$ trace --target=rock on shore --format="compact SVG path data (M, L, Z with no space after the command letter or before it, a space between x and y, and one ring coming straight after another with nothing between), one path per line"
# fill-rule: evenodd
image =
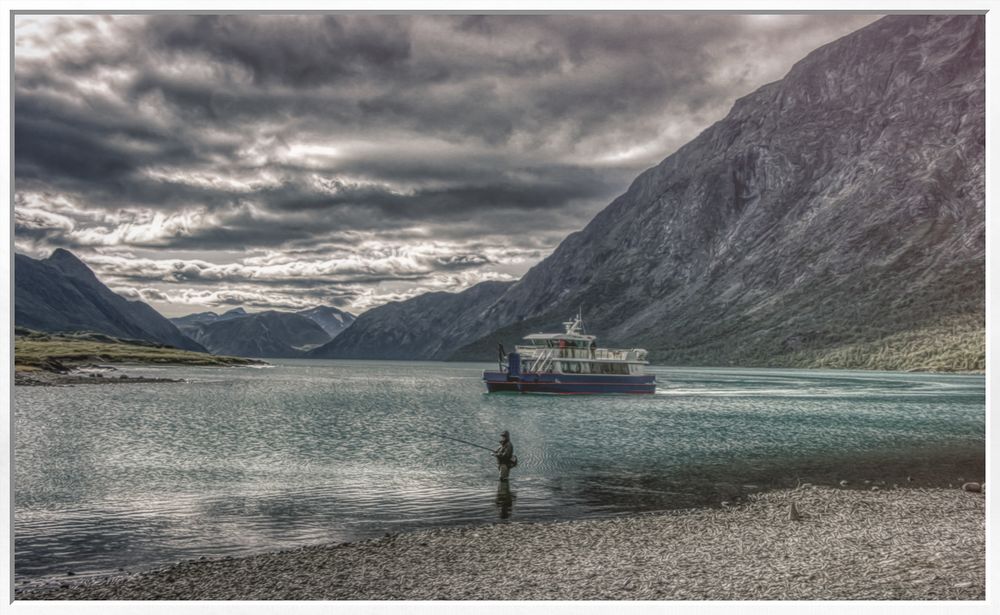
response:
M515 523L406 533L358 543L319 546L242 558L186 562L155 571L44 590L19 591L16 599L122 600L167 599L216 600L469 600L703 600L985 599L985 497L957 489L894 489L875 492L820 488L807 488L756 495L740 506L559 523ZM788 520L788 509L794 503L800 519Z

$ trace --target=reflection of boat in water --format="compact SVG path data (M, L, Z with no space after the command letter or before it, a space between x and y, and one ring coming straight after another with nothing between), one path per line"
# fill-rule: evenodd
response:
M531 345L519 345L506 358L506 366L501 346L501 364L499 370L485 370L482 376L489 392L509 391L527 393L597 394L602 393L654 394L656 386L655 376L644 372L646 349L619 349L597 348L595 336L581 333L582 321L579 315L571 321L563 323L567 330L563 333L535 333L524 338Z

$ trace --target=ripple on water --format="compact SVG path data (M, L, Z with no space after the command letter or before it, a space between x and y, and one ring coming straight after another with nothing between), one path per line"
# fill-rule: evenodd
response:
M268 369L128 368L126 374L183 377L186 383L64 388L18 388L15 392L15 575L21 579L74 572L80 575L146 567L204 555L217 557L368 537L408 528L515 520L566 519L715 503L759 488L853 477L930 483L950 474L976 472L984 459L985 389L983 376L782 370L654 369L660 382L657 396L576 397L484 394L480 374L485 365L354 361L280 361ZM496 482L496 465L488 451L442 437L458 438L492 449L502 429L510 429L520 463L507 487Z

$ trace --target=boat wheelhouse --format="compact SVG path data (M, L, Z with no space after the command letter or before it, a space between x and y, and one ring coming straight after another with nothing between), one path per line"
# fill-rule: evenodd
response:
M501 346L499 370L484 370L483 377L489 392L502 392L584 394L615 393L642 394L655 393L655 375L644 373L646 350L637 348L629 349L597 348L595 336L583 333L581 317L577 315L573 320L563 323L566 329L564 333L534 333L523 338L530 344L516 346L515 351L505 356Z

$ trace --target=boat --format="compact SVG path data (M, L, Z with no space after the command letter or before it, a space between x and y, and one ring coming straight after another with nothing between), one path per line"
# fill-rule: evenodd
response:
M483 376L488 392L550 393L557 394L650 394L656 391L655 375L644 373L647 351L641 348L625 349L597 348L595 336L584 333L580 314L564 323L565 333L536 333L525 336L526 345L518 345L513 352L506 355L501 344L499 348L499 365L497 370L484 370Z

